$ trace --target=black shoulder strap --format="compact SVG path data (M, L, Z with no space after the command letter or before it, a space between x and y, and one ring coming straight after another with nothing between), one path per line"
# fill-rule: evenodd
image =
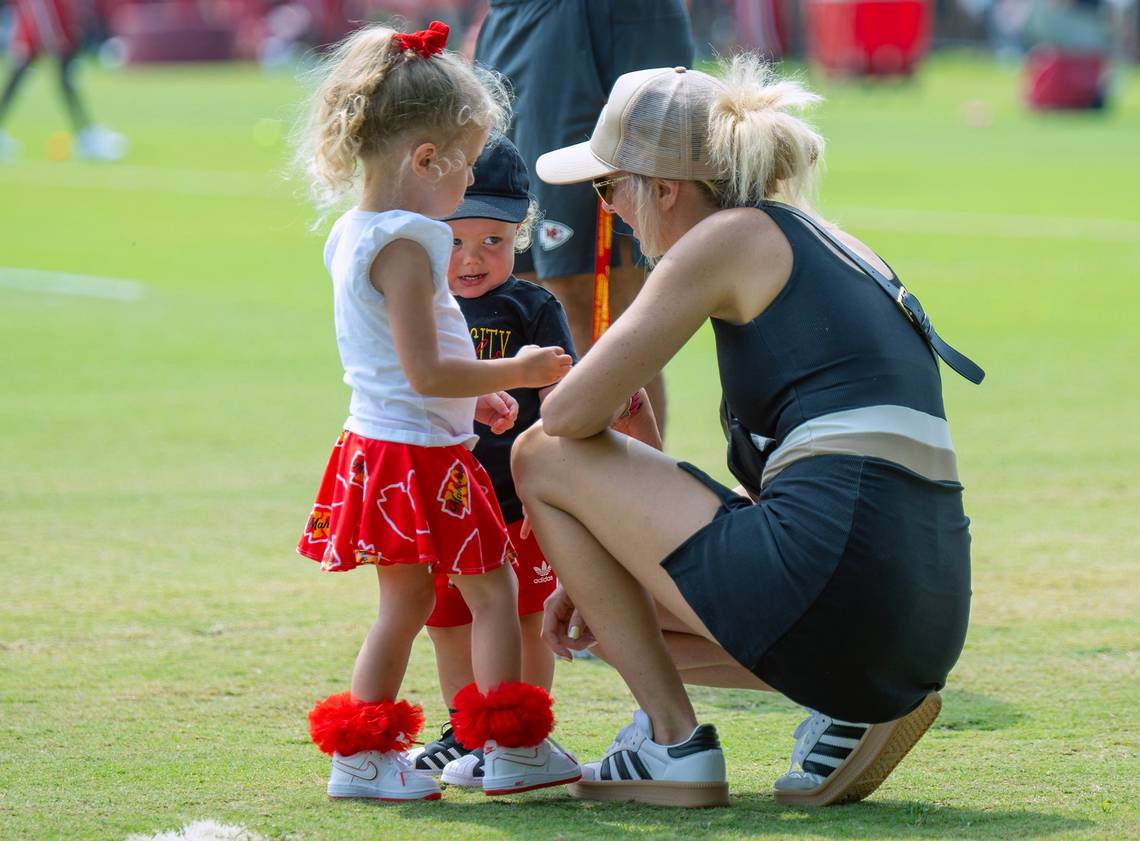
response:
M952 347L939 336L917 298L895 279L887 278L869 263L812 217L796 208L780 202L765 201L761 205L780 208L805 222L845 255L866 274L871 277L886 294L891 297L936 353L949 367L968 380L976 384L981 383L985 375L985 371L963 354Z

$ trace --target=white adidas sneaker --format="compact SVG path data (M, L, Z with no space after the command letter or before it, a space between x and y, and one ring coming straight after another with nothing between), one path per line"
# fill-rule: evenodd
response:
M442 771L450 762L472 753L477 753L481 758L482 750L470 751L459 744L455 737L453 727L448 723L441 728L441 734L440 738L407 752L407 758L413 763L416 770L430 775L434 777L440 776ZM481 781L475 785L481 785Z
M448 763L443 769L440 775L441 782L451 785L467 788L483 788L483 782L485 759L485 754L480 750L462 756Z
M863 799L875 791L932 724L942 708L939 693L931 693L914 711L895 721L873 725L839 720L814 712L798 725L793 735L795 740L788 772L774 783L774 797L780 804L800 806L824 806L855 802Z
M685 741L672 745L664 745L653 741L652 724L645 711L636 710L631 724L620 730L601 761L584 765L582 780L570 787L571 796L599 800L627 800L656 805L688 807L727 806L728 802L725 762L715 727L710 724L699 725Z
M439 786L431 776L415 770L412 764L402 752L392 751L382 753L377 751L365 751L348 756L334 753L327 793L330 798L357 798L399 802L413 800L438 800L441 796Z
M492 739L484 746L482 787L486 795L510 794L575 782L582 777L582 771L575 757L548 738L536 746L527 748L511 748L497 745ZM455 761L460 763L467 757Z

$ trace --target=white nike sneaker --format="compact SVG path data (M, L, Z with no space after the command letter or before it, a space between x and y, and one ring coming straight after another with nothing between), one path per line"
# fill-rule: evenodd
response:
M814 712L798 725L794 733L795 742L788 771L774 783L774 798L781 804L799 806L823 806L857 802L874 792L932 724L940 712L941 700L938 693L930 693L914 711L895 721L872 725L839 720Z
M89 126L76 133L74 150L77 157L92 161L117 161L125 156L128 146L128 142L125 136L98 126Z
M510 794L575 782L583 776L576 758L548 738L536 746L527 748L511 748L497 745L493 740L489 740L484 747L483 779L482 784L485 795Z
M4 131L0 131L0 164L14 163L20 156L22 149L22 145L10 135Z
M450 762L445 766L440 775L441 781L448 784L466 788L483 788L483 782L485 763L485 755L481 749L460 757Z
M348 756L334 753L327 793L330 798L357 798L387 801L438 800L441 796L439 786L433 778L416 770L404 754L398 751L381 752L375 751L365 751Z
M663 745L652 740L652 723L644 711L636 710L631 724L620 730L600 762L584 764L582 780L570 787L571 796L596 800L625 800L657 805L681 807L728 806L728 794L724 756L713 724L700 724L685 741L672 745Z

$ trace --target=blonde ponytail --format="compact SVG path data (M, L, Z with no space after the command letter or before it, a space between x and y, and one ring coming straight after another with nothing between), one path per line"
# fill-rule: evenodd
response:
M509 97L500 76L469 63L464 57L446 50L426 58L397 44L394 29L368 25L349 36L336 47L316 71L317 83L309 104L308 117L297 144L296 164L306 175L313 201L322 213L339 203L356 185L361 158L384 153L392 141L421 132L451 155L462 157L457 147L465 132L474 127L487 131L504 131L510 119ZM455 160L452 165L466 165L466 161Z
M723 82L726 90L712 102L709 112L707 151L710 162L727 177L710 185L718 202L723 208L754 205L765 199L781 200L810 212L818 169L824 152L824 140L808 123L791 112L803 109L823 99L794 80L778 80L772 68L758 55L745 53L733 57L724 68Z

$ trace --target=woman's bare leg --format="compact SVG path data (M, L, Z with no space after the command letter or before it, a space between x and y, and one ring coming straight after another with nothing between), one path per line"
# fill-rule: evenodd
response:
M658 615L666 648L684 684L722 688L774 691L723 649L719 644L710 641L695 633L658 605ZM599 645L592 648L592 653L609 663L605 649Z
M686 738L697 722L678 672L666 648L655 610L655 600L708 640L713 639L659 562L693 533L711 521L720 503L715 494L678 468L675 461L633 439L609 432L583 440L550 438L538 424L516 441L512 462L516 485L546 556L593 633L643 709L650 715L658 741L671 742Z

